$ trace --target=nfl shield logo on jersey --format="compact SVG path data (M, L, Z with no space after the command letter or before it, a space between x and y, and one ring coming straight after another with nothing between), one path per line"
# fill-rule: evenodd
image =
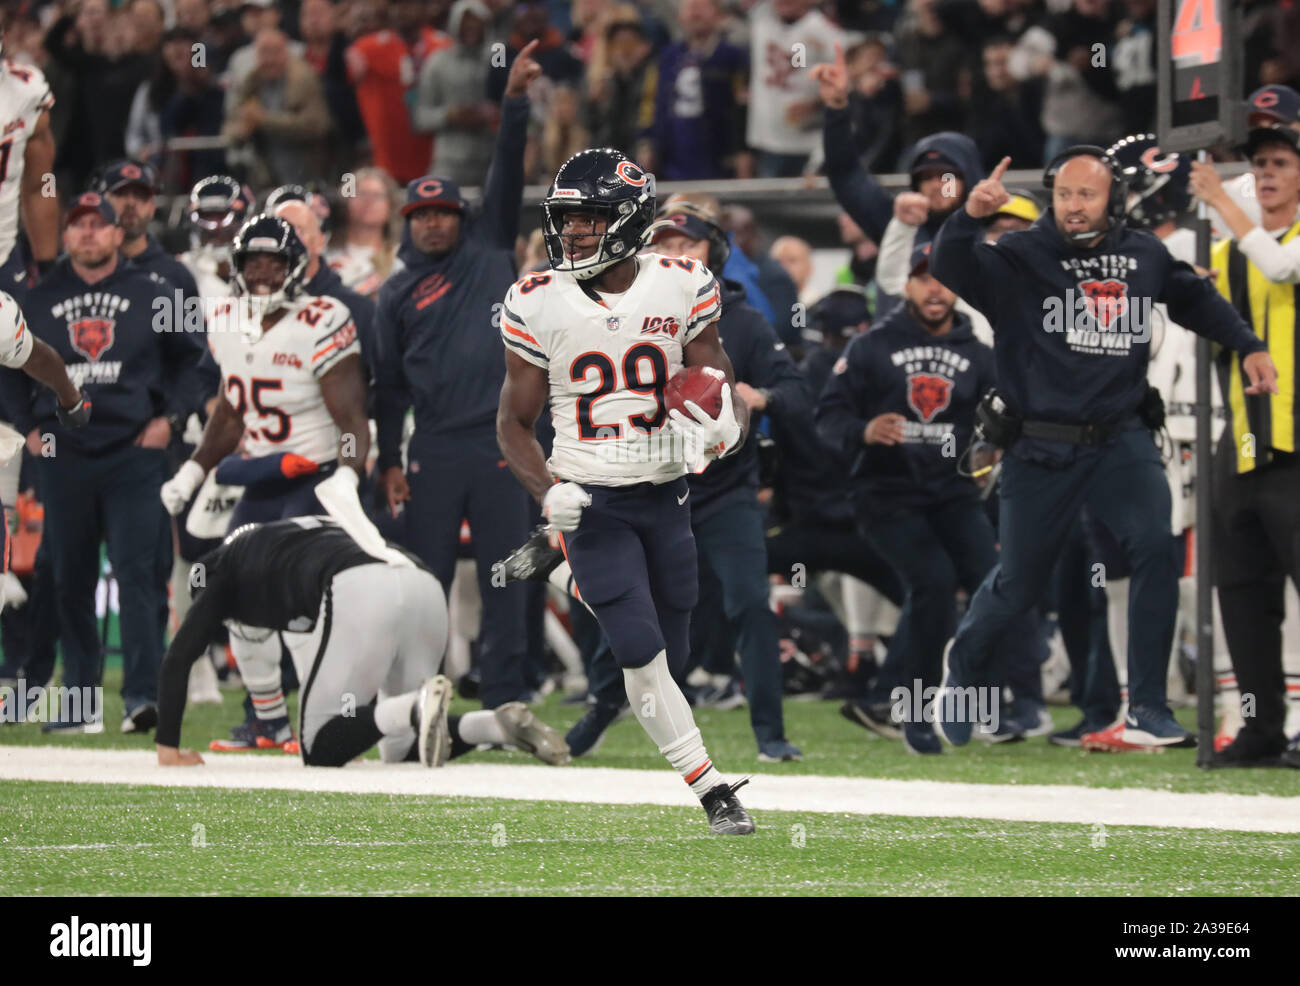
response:
M617 316L611 316L606 318L606 327L611 333L615 333L619 331L621 327L621 317Z

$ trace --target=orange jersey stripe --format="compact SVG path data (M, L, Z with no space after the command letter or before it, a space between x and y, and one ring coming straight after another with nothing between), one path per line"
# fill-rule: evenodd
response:
M716 290L708 299L698 304L691 310L690 315L693 316L698 312L718 303L718 293Z
M310 362L314 363L333 349L338 348L339 344L338 342L331 342L330 344L324 347L313 355Z
M507 322L503 321L503 325L508 333L524 340L536 346L540 349L540 343L530 334L520 329L515 328Z

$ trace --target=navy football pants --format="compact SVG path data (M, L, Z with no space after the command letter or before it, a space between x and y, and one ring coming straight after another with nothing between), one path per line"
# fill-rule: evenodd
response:
M663 650L674 677L679 680L689 655L690 614L698 599L697 547L691 531L688 486L684 478L659 485L644 483L626 487L582 486L593 500L584 510L578 529L561 537L579 595L595 614L619 666L636 669L649 663Z

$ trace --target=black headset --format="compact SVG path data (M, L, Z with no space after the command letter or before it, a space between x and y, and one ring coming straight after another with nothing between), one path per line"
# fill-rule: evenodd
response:
M1109 155L1105 149L1097 145L1084 144L1071 146L1060 153L1049 162L1043 174L1043 185L1051 194L1056 174L1066 161L1077 156L1091 156L1104 163L1111 176L1111 180L1107 209L1107 214L1111 228L1125 222L1127 210L1128 187L1114 158Z

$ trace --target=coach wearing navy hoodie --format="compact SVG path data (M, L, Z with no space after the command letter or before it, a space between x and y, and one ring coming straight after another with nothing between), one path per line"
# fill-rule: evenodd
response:
M124 732L145 731L156 723L157 672L162 657L168 571L160 563L159 539L170 538L170 526L158 496L168 472L166 453L175 421L184 421L204 392L196 371L203 351L201 333L155 331L155 299L172 299L172 284L127 262L120 252L123 234L111 205L100 193L86 192L72 203L62 238L67 254L27 296L23 308L33 333L56 350L67 365L70 377L95 405L92 422L73 432L58 425L53 391L26 385L26 378L13 373L6 379L6 401L38 464L39 489L46 513L45 531L54 569L66 687L93 687L100 684L103 658L95 612L100 543L105 541L119 591L123 662ZM102 730L102 710L83 710L83 721L47 723L48 731Z
M487 709L524 697L523 669L526 591L522 585L493 586L491 565L527 539L532 510L530 498L500 457L494 424L506 366L497 323L500 302L517 276L514 248L519 225L523 185L523 159L529 116L527 84L542 71L532 57L535 41L516 56L509 73L496 147L486 180L481 211L473 218L455 182L430 176L409 182L403 213L407 222L397 268L380 290L376 323L375 410L378 440L378 468L391 512L405 511L405 542L446 588L450 586L456 563L462 519L469 519L483 604L482 634L480 638L481 700ZM407 470L402 471L401 450L403 419L408 406L414 408L415 432L409 444Z
M1051 207L1028 230L1005 233L995 244L983 243L984 222L1011 198L1001 183L1009 157L971 191L964 208L947 218L933 245L931 268L936 277L986 316L994 329L998 388L1013 422L1000 484L1000 561L978 590L946 653L944 684L934 702L936 725L947 740L959 745L970 739L971 723L958 709L958 691L982 668L1000 633L1038 601L1066 536L1083 504L1115 536L1125 550L1132 572L1130 635L1130 707L1123 739L1143 746L1190 745L1193 737L1174 720L1166 702L1165 681L1176 615L1178 570L1170 527L1171 504L1161 456L1139 409L1146 405L1153 304L1165 303L1171 319L1241 355L1249 393L1276 393L1276 369L1263 343L1208 280L1171 256L1157 237L1124 226L1126 188L1102 148L1068 148L1049 165L1043 181L1051 191Z

